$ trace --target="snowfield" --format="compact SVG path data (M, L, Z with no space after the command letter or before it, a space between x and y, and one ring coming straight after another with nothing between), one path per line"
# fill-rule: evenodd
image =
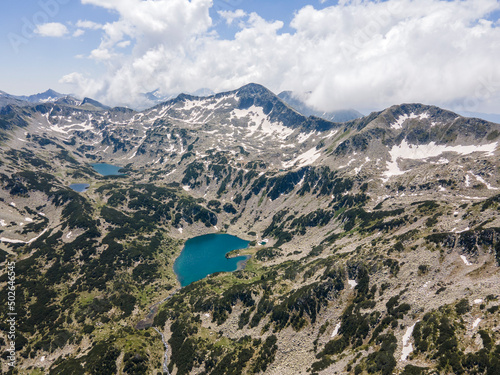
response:
M416 145L408 144L406 140L403 140L399 146L393 146L389 152L391 160L387 162L387 171L382 175L384 176L383 181L386 182L391 177L403 174L407 172L400 169L398 165L398 159L423 160L430 158L437 157L446 152L451 152L463 155L468 155L478 151L486 154L486 156L493 156L498 146L498 142L479 146L474 145L464 146L456 146L438 145L434 142L424 145Z
M273 135L282 140L286 138L294 132L294 130L285 126L281 123L271 122L268 117L264 112L262 107L258 107L254 105L246 110L235 109L231 112L231 116L230 120L247 118L252 125L248 126L249 133L245 137L249 137L255 134L253 133L260 132L264 134L262 135L269 136Z
M294 159L291 159L293 160L287 162L283 162L282 164L284 168L288 168L293 166L297 163L298 163L297 167L301 167L309 165L315 162L321 155L321 151L316 149L315 147L314 147L309 150L301 154Z

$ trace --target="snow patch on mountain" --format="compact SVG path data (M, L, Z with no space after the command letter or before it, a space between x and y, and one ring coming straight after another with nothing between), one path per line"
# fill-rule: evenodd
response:
M49 228L46 228L37 236L27 241L12 239L7 238L3 237L0 238L0 242L4 242L16 244L30 244L32 243L42 236L48 229Z
M328 139L332 137L339 132L337 131L339 130L334 130L330 131L327 135L322 138L327 139Z
M332 333L331 338L333 338L338 335L339 330L341 327L341 323L337 323L337 325L335 327L333 332Z
M460 257L466 266L472 266L473 264L469 262L465 256L463 255L460 256Z
M409 341L413 332L415 326L418 321L417 322L412 325L412 326L408 327L402 339L402 345L403 347L401 357L401 361L406 361L408 356L410 355L413 350L413 346L412 345Z
M499 190L498 188L494 187L491 185L480 176L478 175L476 175L469 171L469 172L472 176L476 178L476 180L483 184L487 187L488 190Z
M222 106L228 106L233 105L227 102L229 100L234 100L235 102L239 100L236 94L233 94L225 96L206 98L199 99L187 101L184 102L183 110L201 109L206 110L212 111L217 109Z
M284 168L288 168L293 166L297 163L298 163L297 167L301 167L309 165L315 162L321 155L321 151L316 149L315 147L301 154L295 158L290 161L287 162L283 162L282 164Z
M271 122L268 116L264 113L263 108L254 105L247 110L235 109L231 112L231 119L247 119L249 123L248 129L249 133L245 136L248 137L253 136L257 132L265 133L263 134L269 136L275 135L278 138L282 140L286 138L294 132L294 130L285 126L281 123Z
M468 155L477 152L486 153L486 156L493 156L498 146L498 142L482 145L472 145L464 146L460 145L456 146L438 145L434 142L423 145L412 145L403 140L399 146L393 146L389 152L390 156L390 161L387 162L387 171L383 173L384 178L382 180L385 182L391 177L403 174L407 172L400 169L398 165L398 159L423 160L430 158L439 156L444 153L449 152L453 152L462 155Z
M353 289L359 284L354 280L348 280L348 283L351 288L352 289Z
M297 138L297 142L299 143L303 143L304 142L308 139L315 134L315 132L312 132L308 133L300 133Z
M391 124L391 128L396 129L402 129L402 126L405 121L409 119L424 119L429 118L429 113L425 112L416 116L413 112L409 115L406 114L399 116L395 123Z

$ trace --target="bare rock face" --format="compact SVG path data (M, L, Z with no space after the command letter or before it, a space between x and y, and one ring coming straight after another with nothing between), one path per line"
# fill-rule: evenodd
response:
M353 373L357 374L498 373L500 342L498 322L500 273L499 156L500 125L421 104L403 104L345 122L331 122L318 117L306 117L261 85L251 84L234 91L201 97L184 94L143 111L108 107L91 99L80 101L69 97L19 106L14 100L0 110L0 251L2 296L7 307L8 261L16 264L17 365L20 372L32 369L52 374L117 373L147 374L161 372L165 356L172 374L312 374ZM218 273L180 289L172 266L187 238L217 232L232 233L252 242L241 254L251 256L244 269L231 273ZM120 176L102 176L90 166L94 163L108 163L122 167ZM71 183L89 184L85 193L69 189ZM8 335L0 333L0 341L9 343Z

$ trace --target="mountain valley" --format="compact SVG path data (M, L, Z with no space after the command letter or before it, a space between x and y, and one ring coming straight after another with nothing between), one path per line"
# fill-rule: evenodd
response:
M499 157L500 125L424 104L403 104L341 123L302 114L260 84L249 84L236 90L202 97L183 94L142 111L119 107L111 108L89 98L79 101L67 96L43 103L22 104L11 100L0 109L0 220L1 304L7 307L7 262L16 261L16 368L10 368L4 360L2 372L9 374L161 374L166 342L169 374L500 374L500 170ZM217 273L181 288L172 267L187 239L209 233L229 233L251 242L248 248L237 253L251 256L244 269L229 273ZM93 162L121 166L122 176L102 176L90 166ZM1 346L8 344L7 310L1 309ZM69 188L70 183L88 183L89 188L80 194Z

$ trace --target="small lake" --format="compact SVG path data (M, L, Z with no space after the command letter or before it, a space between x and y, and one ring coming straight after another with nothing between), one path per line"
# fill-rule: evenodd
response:
M95 171L104 176L118 175L122 175L124 174L118 172L123 167L117 166L116 166L104 163L99 163L97 164L91 164Z
M69 187L73 190L77 192L85 192L88 188L91 185L84 183L74 183L76 184L71 184Z
M186 241L185 246L180 255L176 260L174 264L174 270L183 288L193 282L204 278L210 274L218 272L231 272L237 270L240 263L248 259L246 255L228 259L224 256L232 250L243 249L247 247L249 242L228 234L211 234L193 238Z

